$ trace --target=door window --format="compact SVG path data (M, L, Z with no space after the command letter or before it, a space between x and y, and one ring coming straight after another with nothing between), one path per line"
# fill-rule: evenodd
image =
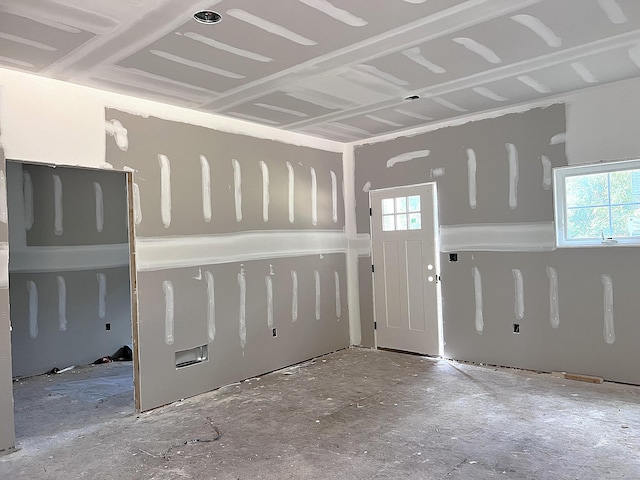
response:
M420 195L414 195L412 196L407 196L391 198L386 198L382 200L382 231L421 230L421 208Z

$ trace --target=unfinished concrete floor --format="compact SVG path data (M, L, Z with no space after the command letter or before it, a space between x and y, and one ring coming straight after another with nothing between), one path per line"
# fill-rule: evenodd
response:
M367 349L348 349L306 363L141 414L115 415L97 425L58 434L44 445L21 439L21 450L0 459L0 479L290 479L299 478L338 479L571 479L640 479L640 388L616 384L595 385L515 370L489 368Z

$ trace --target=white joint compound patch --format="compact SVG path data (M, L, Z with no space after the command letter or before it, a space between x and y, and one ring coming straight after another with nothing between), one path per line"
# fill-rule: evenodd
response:
M477 163L476 154L474 150L470 148L466 150L467 154L467 162L468 184L468 196L470 208L475 209L477 206L477 186L476 179L477 167Z
M286 165L288 173L288 218L290 223L293 224L295 220L295 175L293 167L291 163L287 161Z
M613 308L613 287L612 276L604 274L600 276L604 289L604 327L603 331L605 344L606 343L610 345L614 344L616 339L615 334Z
M66 284L64 276L57 276L56 279L58 290L58 307L59 329L61 331L67 331L66 303Z
M338 219L338 194L337 177L335 172L332 169L330 172L331 179L332 197L332 219L333 223L337 223Z
M318 270L314 270L315 286L315 316L316 320L320 320L321 314L321 307L320 274Z
M509 206L512 210L517 208L518 204L518 195L517 191L519 178L519 170L518 151L514 144L507 143L506 146L508 153L509 175Z
M458 37L451 40L456 43L460 44L468 50L476 54L484 59L488 62L492 64L499 64L503 62L498 55L494 51L488 47L470 38L462 37Z
M546 267L546 272L549 279L549 289L550 311L550 321L551 327L555 329L559 328L560 321L559 314L558 277L556 269L550 266Z
M171 179L170 162L167 156L159 153L158 158L160 167L160 171L161 205L160 204L162 222L165 228L169 228L171 221L172 198L171 197Z
M135 224L138 225L142 222L142 213L140 193L139 187L137 183L133 183L133 188L134 218Z
M98 289L98 314L99 318L104 319L106 315L106 306L107 284L107 279L106 274L102 273L97 273Z
M27 281L28 299L29 299L28 304L29 333L31 338L37 338L39 332L38 329L38 292L36 283L32 280Z
M334 271L335 294L335 298L336 314L337 320L339 321L341 317L341 307L340 284L340 279L338 271Z
M511 17L513 21L526 27L540 37L549 47L558 48L562 45L562 39L556 35L554 31L539 19L531 15L525 14L519 14Z
M209 271L205 271L204 277L207 285L207 317L208 337L210 342L215 341L216 331L215 304L215 289L214 278L213 274Z
M564 143L566 143L566 136L567 138L566 132L562 132L553 136L550 141L550 145L556 145Z
M597 2L611 23L616 24L623 24L628 22L628 18L623 10L616 0L597 0Z
M262 176L262 185L263 203L262 201L263 220L265 223L269 220L270 189L270 182L268 165L263 161L259 161L259 164Z
M34 221L34 205L33 188L32 179L30 173L23 169L23 190L24 208L24 212L25 226L27 231L30 231L32 229Z
M443 167L435 167L437 168L432 168L430 171L430 177L432 178L436 178L444 176L445 172L445 168Z
M238 277L238 283L240 291L239 314L239 333L241 348L244 349L246 345L247 341L246 322L246 275L244 267L245 266L241 266L240 274L239 272Z
M300 2L313 8L347 25L354 27L361 27L367 25L367 21L357 16L346 10L337 7L327 0L299 0Z
M364 193L368 193L370 190L372 186L371 182L369 181L368 181L363 185L362 190Z
M107 134L114 137L116 144L120 150L124 151L128 150L129 143L128 136L128 132L118 120L113 119L105 122L105 129Z
M96 228L97 232L102 232L104 227L104 207L103 192L101 184L98 182L93 182L93 185L95 197L95 208Z
M521 320L524 318L524 292L523 277L522 273L520 269L512 269L512 272L514 279L515 310L516 317Z
M206 223L211 222L212 214L211 182L210 165L208 159L203 155L199 156L201 168L202 196L202 205L203 217Z
M472 271L474 282L475 306L475 329L478 334L482 334L484 329L483 312L482 282L480 271L477 267L473 267Z
M541 159L543 170L542 186L544 190L550 190L552 185L552 165L550 159L546 156L542 154Z
M318 224L318 195L317 176L315 168L310 167L311 181L311 219L314 226Z
M171 346L174 342L174 289L173 284L170 280L165 280L162 285L164 294L165 312L165 343Z
M4 171L0 171L0 222L5 223L9 222L8 221L7 193L6 177Z
M54 234L60 237L63 233L63 193L62 182L60 176L54 174L52 175L54 194Z
M292 322L296 322L298 319L298 278L296 270L291 270L292 286Z
M235 207L236 221L241 223L242 219L242 182L241 169L239 161L233 158L232 162L234 175L234 195Z
M270 332L274 329L273 307L273 279L271 275L266 275L265 279L267 298L267 325Z
M396 156L389 159L386 164L387 168L391 168L395 165L399 163L407 162L415 159L426 158L431 154L430 150L422 150L418 151L407 152Z

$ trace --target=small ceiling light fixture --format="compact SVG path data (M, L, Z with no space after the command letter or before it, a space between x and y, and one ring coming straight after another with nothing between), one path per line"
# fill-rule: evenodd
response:
M413 94L415 95L411 95L404 97L403 101L412 101L420 99L420 97L421 96Z
M205 24L217 24L222 20L222 16L218 13L213 11L207 10L203 10L195 13L193 17L197 22Z

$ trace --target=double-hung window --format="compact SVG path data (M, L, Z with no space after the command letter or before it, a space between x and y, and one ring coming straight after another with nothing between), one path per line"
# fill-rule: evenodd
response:
M556 242L558 247L615 245L640 245L640 160L633 160L555 168L554 173L554 189L556 232Z

